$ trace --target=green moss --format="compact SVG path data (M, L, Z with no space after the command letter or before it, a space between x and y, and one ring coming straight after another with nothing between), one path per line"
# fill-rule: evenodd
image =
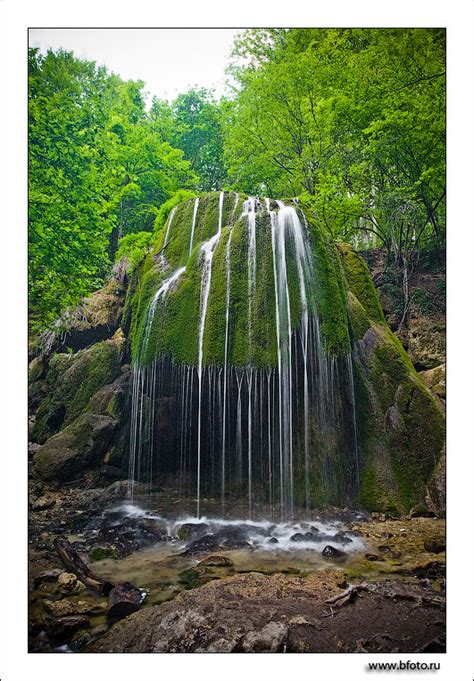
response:
M47 381L51 387L51 392L42 402L38 411L33 434L35 441L42 443L62 427L71 423L85 410L91 397L104 385L114 380L120 374L120 349L114 341L105 341L94 345L73 355L60 354L52 357L47 377Z
M366 264L362 257L347 244L338 244L338 248L341 255L346 279L349 288L356 297L365 310L369 319L380 322L384 322L384 318L381 306Z
M115 559L119 559L119 554L117 548L112 546L109 547L97 546L92 548L89 552L89 559L94 562L110 558Z
M313 225L311 231L315 272L316 307L321 320L321 331L327 352L333 354L350 351L350 341L348 331L348 320L347 316L345 286L342 270L335 246L319 226Z

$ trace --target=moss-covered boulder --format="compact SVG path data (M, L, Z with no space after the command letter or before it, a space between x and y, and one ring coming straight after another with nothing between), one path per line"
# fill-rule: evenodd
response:
M71 481L89 469L97 467L103 460L112 439L117 423L109 416L90 414L83 414L59 433L50 438L34 457L33 466L34 474L45 481L56 481L60 482Z
M65 353L59 353L52 356L50 360L47 381L50 391L39 407L33 432L34 441L43 443L62 427L71 423L85 410L91 397L101 388L115 379L120 374L120 366L123 343L123 338L117 333L114 339L96 344L75 354Z
M445 434L444 416L437 401L418 374L398 339L387 326L366 265L363 259L348 246L344 245L339 248L348 286L347 305L356 361L358 417L364 462L362 471L360 498L362 505L370 510L383 510L398 513L405 513L424 500L428 484L441 456L443 450Z

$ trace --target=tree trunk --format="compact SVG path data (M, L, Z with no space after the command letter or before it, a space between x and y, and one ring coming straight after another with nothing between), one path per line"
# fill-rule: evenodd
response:
M109 595L107 616L116 619L125 617L139 609L142 598L142 592L130 582L125 582L117 584L110 592Z
M114 587L114 585L101 579L91 571L89 567L84 562L68 540L61 538L54 539L54 547L64 565L68 571L76 575L79 580L88 587L105 595L108 595Z

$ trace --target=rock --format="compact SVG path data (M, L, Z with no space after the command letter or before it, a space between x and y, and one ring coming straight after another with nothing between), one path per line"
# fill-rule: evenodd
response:
M72 615L51 620L48 626L48 632L53 638L65 640L71 635L71 633L79 629L89 627L90 623L88 617L81 615Z
M76 575L72 573L62 572L58 577L57 582L59 590L63 593L77 593L84 590L86 588L84 584L77 579Z
M333 540L340 544L345 545L352 543L354 541L343 531L338 531L334 536Z
M436 321L427 317L411 318L408 334L408 353L415 367L418 371L422 371L432 369L445 363L446 359L446 329L445 322L440 321Z
M157 519L142 517L143 518L125 517L120 513L109 513L104 518L98 533L98 539L106 543L106 545L115 547L122 556L128 555L132 552L145 547L150 546L158 542L167 540L166 528L162 526Z
M380 522L386 522L386 516L384 513L376 512L372 512L371 516L373 521L374 520Z
M42 511L50 509L56 505L56 500L53 498L41 497L35 501L31 506L32 511Z
M415 518L426 518L435 517L435 513L427 508L424 504L420 504L410 510L409 517L410 519Z
M437 554L442 552L446 550L446 544L444 539L434 538L429 540L425 541L424 546L425 550L429 552Z
M84 470L99 466L104 453L107 449L115 429L116 423L113 419L107 416L84 414L59 433L50 438L34 458L33 473L45 481L55 480L62 482L73 480L78 474L83 474Z
M429 561L429 562L418 565L414 568L413 567L412 573L419 579L440 579L445 578L446 572L446 568L445 563L438 561Z
M244 652L282 652L285 640L288 633L288 627L281 622L271 622L258 631L251 631L247 633L242 642L242 648Z
M225 548L233 549L244 548L251 546L248 540L248 534L251 530L247 527L243 526L230 526L222 529L215 534L215 538L218 543Z
M233 563L230 559L224 556L216 555L211 555L201 560L198 565L201 566L206 566L227 567L232 567Z
M44 607L47 613L56 618L60 618L72 615L98 615L106 612L105 605L97 602L75 601L71 601L67 599L63 599L59 601L54 601L44 600Z
M301 533L296 533L290 537L290 541L300 543L298 542L302 542L306 541L305 535Z
M42 445L33 442L29 442L28 445L28 452L29 458L33 458L38 451L41 450Z
M73 636L71 640L70 646L73 651L77 652L83 649L92 639L92 633L85 630L81 630L76 632Z
M89 558L92 562L99 561L109 558L116 559L120 556L117 548L110 544L99 544L92 547L89 551Z
M341 561L346 559L347 555L346 553L330 545L326 545L322 552L323 557L330 560Z
M102 497L106 500L115 500L124 499L128 497L129 484L127 480L118 480L102 490ZM138 495L144 494L149 491L149 486L141 483L135 482L134 487L134 493Z
M446 364L442 364L439 366L425 371L421 371L419 374L424 381L435 395L444 400L446 399Z
M278 544L279 542L279 541L275 536L274 538L273 536L268 539L268 543L274 544Z
M196 567L186 569L179 573L179 582L185 586L185 588L189 590L197 588L216 578L214 571L207 565L198 564Z
M31 384L36 382L40 379L44 377L45 373L46 365L45 359L41 356L38 356L33 358L29 364L28 369L28 383Z
M113 340L100 343L72 355L68 353L54 355L50 360L49 369L47 379L50 389L48 394L42 401L37 412L35 424L33 431L33 440L42 444L62 427L70 425L85 411L91 398L105 385L110 383L120 376L121 344ZM102 414L110 416L113 411L112 407L109 412Z
M204 523L185 523L178 528L176 535L178 539L184 541L196 538L195 537L204 535L208 529L208 524Z
M214 535L206 535L196 540L191 543L181 555L186 556L193 556L212 552L220 548L220 544Z
M371 561L379 561L384 559L380 557L377 554L367 553L365 555L366 560Z
M52 569L54 570L43 571L39 573L35 576L33 580L36 589L42 582L57 582L59 575L63 574L63 570L59 569Z
M446 458L445 451L444 449L427 485L426 492L425 501L427 508L439 517L444 517L446 510Z

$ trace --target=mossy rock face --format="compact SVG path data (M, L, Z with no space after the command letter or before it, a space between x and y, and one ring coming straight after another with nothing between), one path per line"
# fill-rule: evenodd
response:
M212 193L200 196L192 244L191 237L195 198L179 204L157 242L153 253L148 255L134 277L133 288L128 294L125 313L130 324L133 361L145 366L161 355L168 355L176 362L198 365L200 315L203 303L203 243L218 234L220 194ZM271 219L265 204L257 201L255 217L256 262L254 282L249 274L249 228L247 215L241 212L246 197L230 192L223 192L221 232L213 252L208 302L203 341L203 364L223 366L225 362L227 275L229 266L229 318L227 364L235 366L265 367L277 365L277 347L274 263ZM307 239L314 266L311 274L305 273L308 313L320 317L322 335L326 349L331 355L350 350L344 272L335 246L317 224L306 224L302 213L297 211ZM291 230L287 228L285 243L289 309L291 330L295 331L301 319L302 309L298 265ZM158 301L154 314L150 314L153 298L164 282L181 268L186 268ZM272 203L271 210L278 208Z
M364 437L364 455L366 464L362 475L361 501L368 510L382 510L399 513L405 513L424 500L427 485L443 449L445 432L444 427L444 416L435 399L416 372L399 342L384 324L372 325L356 346L362 374L370 399L366 413L360 412L361 430Z
M42 402L38 410L33 435L35 442L43 443L63 426L71 423L85 410L91 397L104 385L112 381L119 375L122 346L121 340L111 340L96 344L75 354L56 354L51 357L47 377L47 381L52 390Z
M71 424L49 439L34 457L33 468L34 474L43 480L64 482L72 480L86 470L96 467L101 463L110 444L116 427L116 422L108 416L89 414L83 414Z

